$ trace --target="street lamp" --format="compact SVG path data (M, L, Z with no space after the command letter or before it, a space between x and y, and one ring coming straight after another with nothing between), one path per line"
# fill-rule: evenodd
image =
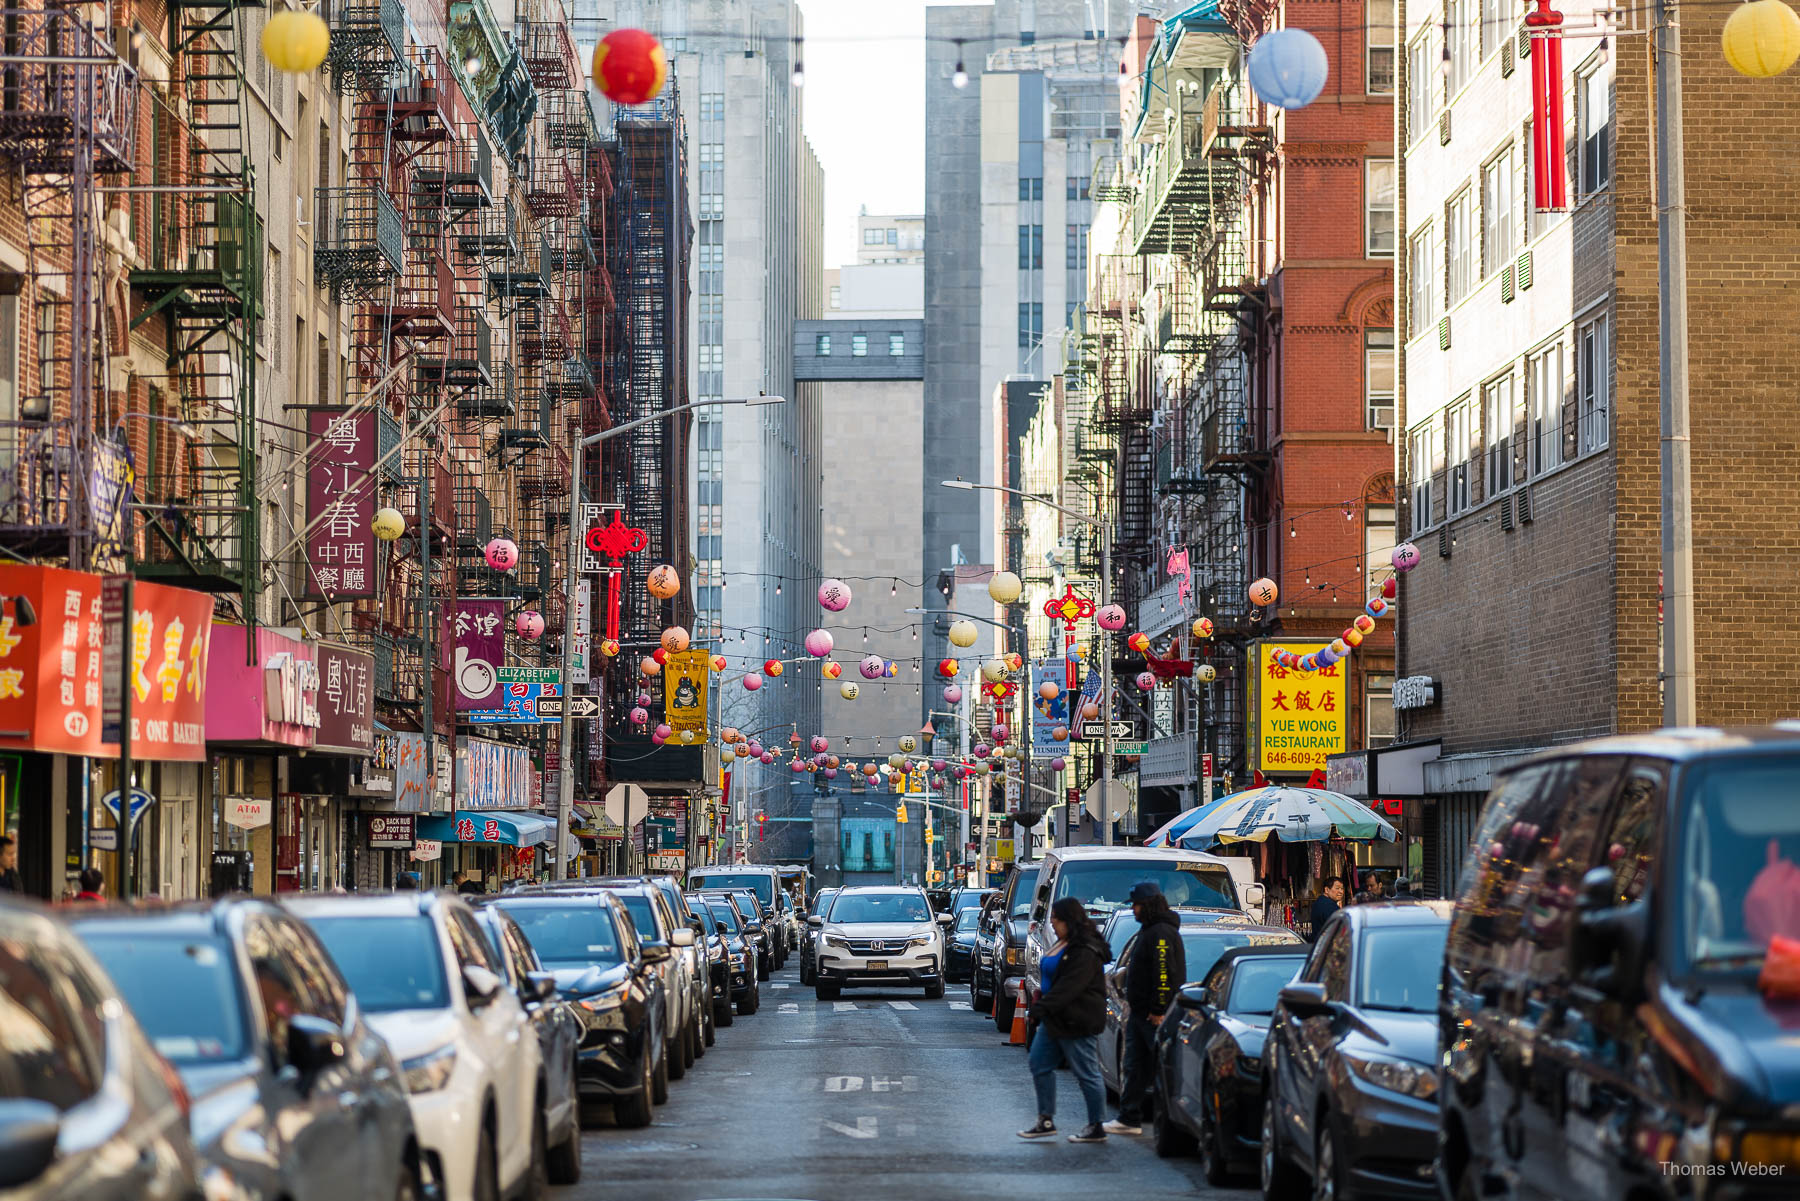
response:
M785 403L784 396L761 394L754 397L690 401L575 439L570 497L569 537L564 584L564 629L560 672L566 698L573 673L575 601L579 574L581 539L579 516L587 448L660 420L706 405L732 405L759 406ZM561 766L557 812L557 841L554 859L554 879L567 879L567 860L565 843L570 827L574 794L573 758L570 752L572 722L566 702L559 727Z
M1109 522L1077 512L1031 492L998 485L982 484L958 479L941 481L943 487L961 490L984 490L1008 494L1046 506L1068 517L1098 530L1101 543L1101 572L1099 605L1104 607L1110 604L1110 561L1112 532ZM1103 843L1107 846L1114 845L1113 824L1109 809L1113 788L1112 694L1113 688L1110 641L1103 628L1099 634L1101 646L1103 704L1101 715L1103 726L1102 767L1102 807Z

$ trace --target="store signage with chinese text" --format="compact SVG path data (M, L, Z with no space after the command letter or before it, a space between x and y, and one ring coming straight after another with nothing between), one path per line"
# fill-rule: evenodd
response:
M374 663L372 654L337 644L321 642L316 646L319 678L317 705L319 722L315 742L316 749L350 755L369 755L375 752L375 736L373 703Z
M307 459L307 574L304 593L309 597L339 599L375 596L377 542L372 528L375 502L373 468L377 458L377 417L373 408L346 415L345 410L313 408L308 414L309 453Z
M593 580L584 576L577 581L574 624L572 632L570 685L586 685L590 683L591 616Z
M499 671L503 663L505 646L504 600L462 599L455 602L453 612L446 616L445 656L455 697L455 708L459 713L496 708L500 689Z
M246 642L251 633L245 626L214 622L208 666L206 740L312 749L319 724L318 697L319 678L315 644L261 626L254 631L254 655L246 654Z
M1250 756L1253 766L1265 772L1292 774L1326 770L1327 756L1344 751L1347 739L1347 698L1344 665L1340 663L1311 672L1289 669L1273 661L1277 649L1305 656L1328 644L1314 641L1267 641L1254 644L1248 651L1251 660L1250 709L1256 721L1250 733Z
M561 698L560 670L553 668L499 667L496 672L499 686L483 708L465 713L466 721L481 724L540 724L548 719L539 713L536 702L542 697Z
M406 849L413 846L415 834L415 817L410 814L371 814L366 817L368 844L373 849Z
M1393 708L1402 711L1426 708L1437 703L1437 681L1429 676L1410 676L1395 680L1392 695Z

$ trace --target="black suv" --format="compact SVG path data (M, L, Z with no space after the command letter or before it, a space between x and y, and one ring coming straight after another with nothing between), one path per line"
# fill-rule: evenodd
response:
M996 1028L1002 1032L1010 1032L1019 984L1024 980L1024 951L1030 912L1040 865L1036 861L1015 865L1002 889L1000 901L984 909L970 981L972 1007L979 1012L991 1011Z
M1758 984L1772 937L1800 937L1800 722L1775 727L1745 730L1683 729L1580 743L1542 754L1502 774L1486 802L1462 875L1462 894L1450 929L1439 1004L1440 1119L1438 1182L1440 1195L1582 1198L1793 1197L1800 1163L1800 1004Z

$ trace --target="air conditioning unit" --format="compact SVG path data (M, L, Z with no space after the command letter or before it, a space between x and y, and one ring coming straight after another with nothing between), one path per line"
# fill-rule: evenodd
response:
M1383 430L1391 433L1395 427L1395 407L1391 405L1371 407L1370 429L1375 430Z

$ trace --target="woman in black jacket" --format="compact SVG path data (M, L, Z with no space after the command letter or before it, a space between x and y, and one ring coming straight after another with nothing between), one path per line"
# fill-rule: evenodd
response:
M1106 1006L1103 972L1110 950L1079 899L1064 897L1051 908L1050 921L1058 941L1039 963L1042 993L1032 1012L1038 1027L1027 1054L1035 1088L1039 1115L1036 1124L1019 1135L1028 1139L1052 1137L1055 1133L1055 1069L1066 1061L1081 1088L1087 1110L1087 1126L1069 1137L1069 1142L1103 1142L1106 1137L1101 1125L1104 1118L1105 1097L1097 1056L1097 1038L1105 1030Z

